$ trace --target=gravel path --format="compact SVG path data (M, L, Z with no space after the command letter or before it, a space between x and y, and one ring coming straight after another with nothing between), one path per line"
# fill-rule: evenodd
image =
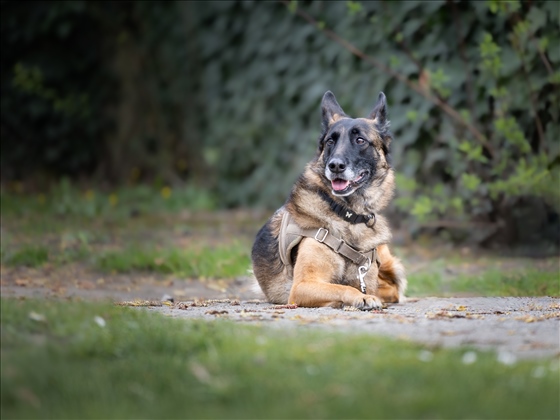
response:
M247 278L241 278L222 286L211 282L174 280L168 281L149 276L131 275L114 275L103 278L88 276L77 269L67 270L66 276L56 272L49 276L31 269L2 270L0 293L1 297L51 299L106 300L122 302L129 306L147 306L149 310L180 318L225 319L247 323L256 323L276 328L320 328L355 333L367 333L389 336L424 343L430 346L470 346L474 348L495 350L506 360L560 356L560 299L547 297L516 298L512 297L490 297L430 298L410 299L404 303L390 306L382 311L370 312L352 311L327 308L294 308L272 305L263 301L261 292L256 293ZM172 294L177 304L163 305L160 298L166 294ZM223 299L233 296L238 299Z
M484 350L496 350L504 363L513 362L519 358L532 358L560 356L560 299L547 297L526 298L504 297L470 297L466 298L431 298L413 299L401 304L392 305L381 311L364 312L326 308L294 308L288 305L272 305L260 300L243 301L224 299L180 302L175 304L148 307L150 311L159 312L171 317L187 319L199 318L208 320L223 319L246 323L269 325L275 328L318 328L355 333L368 333L393 337L423 343L429 346L442 347L468 346Z

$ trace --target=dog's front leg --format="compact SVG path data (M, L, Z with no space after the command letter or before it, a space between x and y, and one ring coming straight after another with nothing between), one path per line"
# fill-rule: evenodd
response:
M335 253L324 245L319 243L312 239L305 238L300 244L294 270L294 279L288 303L293 303L303 307L317 307L330 306L334 307L353 306L360 309L367 310L382 307L382 302L378 297L364 294L350 286L331 283L335 279L344 276L344 258Z

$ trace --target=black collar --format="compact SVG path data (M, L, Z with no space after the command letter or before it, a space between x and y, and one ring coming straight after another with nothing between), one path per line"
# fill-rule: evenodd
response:
M330 207L333 212L346 221L353 224L364 223L372 228L375 224L376 220L375 214L365 215L356 214L345 206L341 204L335 202L328 194L321 190L318 191L320 196ZM371 226L367 223L373 219L373 223Z

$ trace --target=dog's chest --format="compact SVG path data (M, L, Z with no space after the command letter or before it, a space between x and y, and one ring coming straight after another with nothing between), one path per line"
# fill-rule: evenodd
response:
M345 258L344 265L344 272L341 278L335 279L335 283L351 286L360 290L361 286L359 278L359 266L351 261ZM364 279L368 291L372 291L377 290L377 285L378 267L376 261L372 261L369 268L365 274Z
M335 235L337 236L359 252L366 253L375 248L378 244L376 240L376 231L362 224L360 225L334 224L333 226Z

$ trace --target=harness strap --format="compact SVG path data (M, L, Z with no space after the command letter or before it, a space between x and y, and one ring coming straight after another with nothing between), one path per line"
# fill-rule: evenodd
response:
M329 247L334 251L342 255L350 260L355 264L359 266L363 266L372 262L376 261L379 267L380 263L377 254L377 249L375 248L366 253L362 253L346 243L345 241L333 235L326 228L312 229L302 229L292 221L290 215L286 212L284 215L282 226L283 230L285 229L285 235L289 237L306 237L313 238L319 242L323 243ZM281 237L283 236L281 232Z
M327 229L321 228L317 229L301 229L299 233L303 236L313 238L319 242L326 245L336 252L351 260L355 264L361 266L365 264L369 261L375 261L377 257L375 248L369 252L364 254L349 245L343 240L330 233Z

